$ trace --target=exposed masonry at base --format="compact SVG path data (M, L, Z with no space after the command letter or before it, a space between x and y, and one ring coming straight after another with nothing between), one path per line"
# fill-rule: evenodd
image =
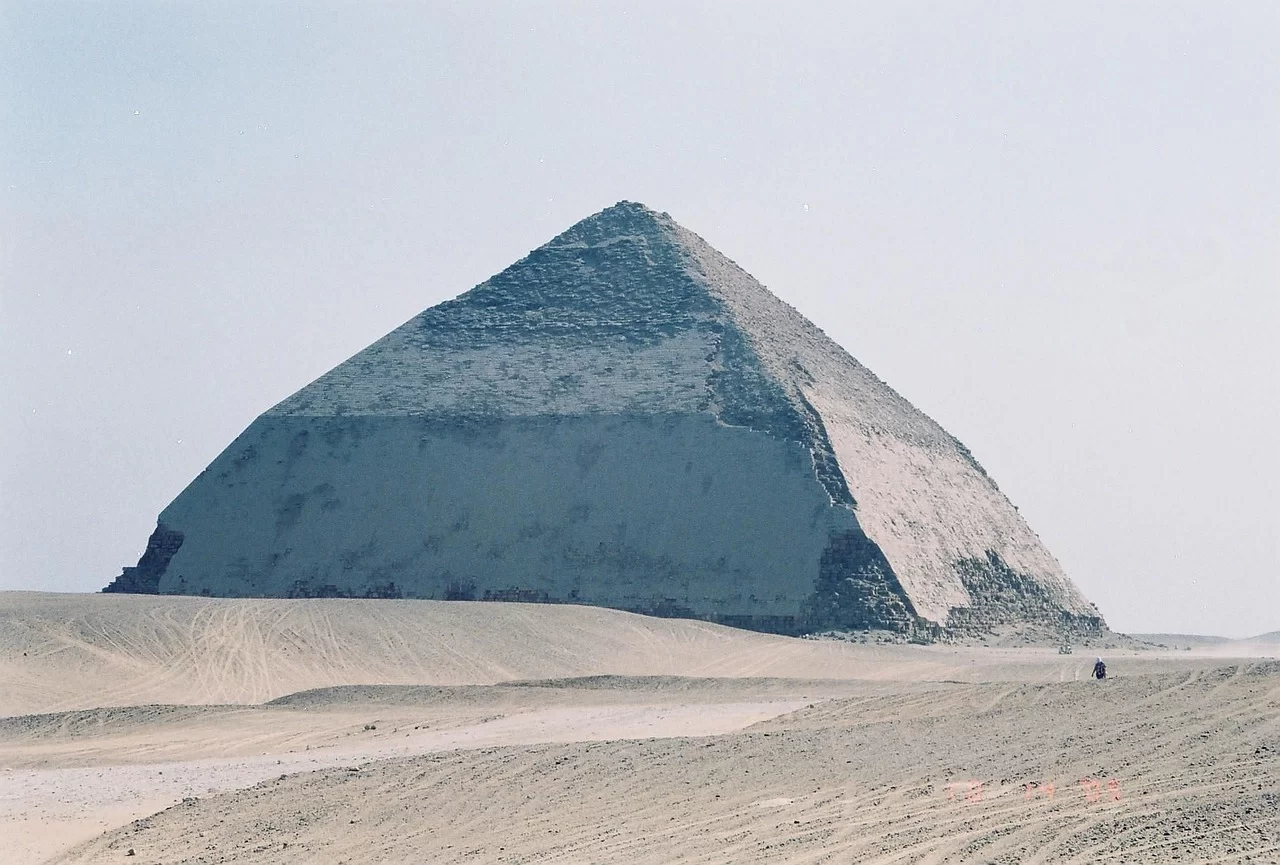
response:
M257 418L164 512L141 560L112 583L108 591L287 597L352 596L594 604L659 615L684 616L780 633L875 628L933 636L1021 621L1092 630L1106 625L966 449L740 268L665 215L626 201L585 220L470 292L429 309Z

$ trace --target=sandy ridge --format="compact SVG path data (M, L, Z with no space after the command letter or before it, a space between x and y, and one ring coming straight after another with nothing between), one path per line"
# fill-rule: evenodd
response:
M115 862L135 848L131 862L827 862L1276 862L1280 842L1280 663L1227 659L1234 642L1188 651L1108 651L1114 679L1089 681L1092 654L1058 655L1055 649L884 645L789 639L686 621L651 619L597 608L432 602L286 601L0 593L0 698L10 717L0 719L0 862ZM1271 644L1260 638L1237 645L1262 654Z
M938 711L920 715L894 695L825 703L730 735L489 748L431 755L271 780L252 789L184 804L95 841L58 862L114 862L128 844L148 861L187 862L433 861L559 862L1074 862L1274 861L1280 844L1280 776L1273 748L1280 736L1280 665L1240 665L1214 670L1093 683L959 685L929 701ZM1055 795L1027 795L1027 783L1056 782ZM1098 779L1096 791L1080 780Z

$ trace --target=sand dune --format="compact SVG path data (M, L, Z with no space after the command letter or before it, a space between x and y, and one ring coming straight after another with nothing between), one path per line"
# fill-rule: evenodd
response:
M1190 650L1201 654L1231 657L1280 657L1280 630L1247 638L1233 639L1223 637L1181 634L1134 634L1133 637L1162 647Z
M146 704L258 703L305 689L348 684L488 684L501 681L601 674L731 676L873 676L885 673L878 660L893 661L894 649L857 651L844 645L795 640L684 620L655 619L595 607L414 601L310 600L234 600L181 597L0 593L0 675L8 685L0 696L0 714L10 715L84 708Z
M173 596L89 595L0 592L0 716L142 704L256 704L302 690L353 684L455 685L610 674L633 676L759 677L918 680L1072 679L1088 673L1087 649L1069 657L1043 652L873 645L793 639L686 620L654 618L594 607L428 601L216 599ZM1150 671L1168 668L1170 662L1145 653L1107 652L1131 656L1135 667Z
M1091 651L1061 657L1054 649L879 645L793 639L587 607L380 601L282 601L0 593L0 749L0 862L116 863L155 863L521 862L1280 862L1280 663L1222 658L1223 644L1183 651L1107 651L1114 679L1090 682Z
M186 802L99 839L57 861L68 863L114 863L130 848L145 862L757 862L1069 862L1276 861L1280 847L1280 665L1268 664L1092 683L952 685L933 693L837 700L782 716L732 735L470 749L279 778L245 791Z
M674 709L693 705L718 712L725 706L777 705L825 700L834 695L865 693L871 685L855 682L772 679L702 679L609 677L601 680L567 680L487 686L348 686L301 692L259 706L187 706L151 705L61 712L0 718L0 765L16 769L113 766L125 761L134 764L215 758L231 758L353 747L366 758L386 746L399 753L443 732L485 724L486 737L512 717L565 710L581 714L640 706L664 717Z
M1231 638L1209 635L1198 635L1174 633L1137 633L1130 636L1160 646L1178 649L1227 644L1232 642Z

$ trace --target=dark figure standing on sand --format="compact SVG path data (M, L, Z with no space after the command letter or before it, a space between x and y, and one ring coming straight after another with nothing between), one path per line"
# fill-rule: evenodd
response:
M1102 680L1106 678L1106 665L1100 657L1096 661L1093 670L1093 677L1099 680Z

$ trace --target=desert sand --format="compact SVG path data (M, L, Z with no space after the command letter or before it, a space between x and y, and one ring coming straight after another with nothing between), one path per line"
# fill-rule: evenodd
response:
M827 862L1280 862L1280 661L1275 635L1242 642L1205 641L1187 649L1106 649L1111 679L1090 681L1091 649L1060 656L1053 647L912 646L801 640L586 607L422 601L272 600L2 593L0 608L0 863Z

